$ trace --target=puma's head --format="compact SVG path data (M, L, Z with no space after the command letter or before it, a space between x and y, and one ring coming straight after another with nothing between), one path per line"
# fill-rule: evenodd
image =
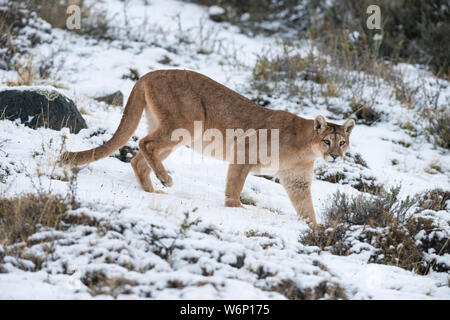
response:
M342 160L349 147L349 136L355 125L355 121L352 119L346 120L343 125L339 125L332 123L327 123L323 116L319 115L314 120L314 128L315 134L314 143L314 149L320 153L325 161L334 162L339 158Z

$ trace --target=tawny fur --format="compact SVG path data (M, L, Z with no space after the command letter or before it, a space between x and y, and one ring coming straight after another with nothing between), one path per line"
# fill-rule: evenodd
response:
M102 146L82 152L69 152L62 155L61 163L66 164L79 165L89 163L106 157L126 144L136 129L145 109L150 133L139 141L139 153L130 161L139 184L145 191L155 192L150 177L151 170L165 186L172 186L172 180L161 162L176 148L180 146L180 142L170 140L174 129L185 128L194 136L194 121L202 121L203 130L216 128L225 136L226 129L279 129L279 170L275 173L286 190L294 207L299 215L309 219L316 225L316 220L310 192L310 188L313 175L314 160L321 155L326 160L337 157L342 158L348 148L350 133L354 126L354 120L347 120L342 126L326 122L322 115L313 120L304 119L286 111L273 110L261 107L239 94L205 76L195 72L182 70L159 70L144 75L135 85L127 102L119 127L111 139ZM251 172L264 172L264 167L258 160L257 164L230 164L227 177L225 200L225 206L241 206L240 195L247 176Z

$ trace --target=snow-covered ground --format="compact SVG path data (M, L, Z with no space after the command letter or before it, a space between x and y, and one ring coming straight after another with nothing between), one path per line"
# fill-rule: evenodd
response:
M6 255L0 277L0 299L40 298L77 299L91 298L92 291L84 284L95 277L121 281L109 295L98 294L96 298L215 299L285 299L283 295L269 289L284 280L291 280L301 289L313 288L324 282L344 288L346 296L351 299L450 299L449 274L434 272L421 276L397 267L369 263L364 251L347 256L336 256L299 243L299 236L310 228L296 213L281 185L258 176L248 176L242 195L256 204L238 208L225 208L223 204L227 164L216 160L203 158L186 148L180 148L164 162L174 180L174 187L164 188L152 174L155 189L165 190L165 194L149 194L140 189L130 165L112 157L84 166L78 174L76 195L81 207L70 214L90 216L97 223L88 225L73 225L66 231L43 230L32 236L36 243L28 249L29 255L45 256L45 262L40 270L31 273L33 262ZM276 43L274 38L246 37L231 25L214 23L207 18L207 8L171 0L153 0L146 6L142 0L130 1L126 11L131 30L139 30L145 17L149 20L147 33L141 29L140 41L99 41L54 28L45 36L52 39L32 49L36 64L51 58L59 66L58 81L67 89L57 89L74 100L89 126L78 134L41 128L34 130L7 120L0 120L0 169L10 172L0 185L0 194L8 196L40 190L66 194L69 182L61 180L62 169L54 167L63 136L68 135L66 149L76 151L97 146L110 138L120 121L122 109L94 101L93 97L119 90L128 96L135 81L122 78L132 67L142 75L151 70L173 68L196 70L246 95L250 92L248 84L257 55ZM350 151L359 153L367 163L371 175L385 187L402 185L402 196L437 188L450 190L450 155L448 150L434 148L423 136L412 137L397 126L398 121L414 120L414 111L403 108L401 104L381 89L376 98L375 107L383 113L383 120L371 126L357 125L350 139ZM301 103L274 97L279 106L309 119L316 115L335 116L326 107L330 102L321 97ZM353 195L359 192L348 184L335 184L314 179L312 186L313 201L318 218L336 189ZM103 3L103 7L119 26L124 24L123 1L112 0ZM409 79L432 79L432 75L408 65ZM450 101L450 84L444 82L440 97L442 105ZM0 70L0 84L15 77L14 73ZM134 135L142 138L146 133L144 120ZM449 224L450 211L440 211L441 220ZM426 170L432 163L438 163L442 172ZM342 98L333 98L331 103L337 106L343 103ZM345 164L338 164L328 170L339 170ZM129 146L136 146L138 142L130 141ZM318 167L325 164L318 159Z

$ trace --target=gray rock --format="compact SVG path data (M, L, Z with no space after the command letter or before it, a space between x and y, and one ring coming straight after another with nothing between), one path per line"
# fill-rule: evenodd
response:
M31 90L18 90L14 89L10 90L0 91L0 115L6 119L13 120L20 118L21 122L27 126L32 128L43 127L47 127L55 130L59 130L64 127L68 127L72 133L77 133L82 129L87 128L86 123L73 101L61 94L55 91L29 88Z
M94 98L95 100L107 103L108 104L116 106L123 106L123 103L124 97L121 91L117 91L113 93L112 94L100 97Z

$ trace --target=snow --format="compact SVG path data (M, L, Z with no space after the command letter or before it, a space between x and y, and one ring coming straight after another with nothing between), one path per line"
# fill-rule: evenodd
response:
M218 6L212 5L214 6L209 7L208 11L210 15L220 15L225 13L225 9L222 8Z
M324 281L340 284L350 299L450 299L449 275L435 272L421 276L397 267L368 263L367 253L371 246L357 244L349 257L337 256L300 244L299 238L310 226L298 217L281 185L257 176L248 176L242 195L257 203L239 208L223 207L227 163L202 157L183 147L174 152L164 163L174 180L174 187L164 188L152 173L151 177L156 189L163 190L165 194L145 193L137 183L130 165L110 157L82 167L78 175L76 196L81 205L71 215L85 215L97 221L98 225L73 225L67 231L42 230L30 237L37 243L26 250L30 255L45 256L45 244L51 243L53 251L40 270L32 272L33 263L6 256L0 276L0 299L106 299L115 298L188 299L286 299L283 295L267 289L283 280L291 279L301 288L311 288ZM40 190L61 194L67 193L68 182L55 178L64 176L63 169L54 166L64 136L68 136L66 148L72 151L98 146L112 136L120 121L122 109L94 101L94 97L121 89L126 100L135 82L121 77L133 67L142 75L151 70L173 68L190 69L204 74L242 93L247 93L252 64L264 49L277 43L271 38L245 36L231 25L214 23L207 19L208 8L172 0L153 0L147 5L142 1L131 1L125 9L132 28L138 29L146 16L151 22L145 41L117 40L111 42L97 41L66 31L54 29L45 34L46 41L31 50L37 63L51 57L61 65L58 81L67 89L58 89L46 84L35 88L56 90L74 100L79 108L83 108L88 128L75 135L66 130L30 129L17 122L0 119L0 173L8 171L4 182L0 182L0 195L9 196ZM414 116L414 110L406 110L387 94L378 94L375 104L388 115L374 126L357 125L350 139L350 151L360 153L370 168L364 169L344 163L326 167L329 171L348 169L350 179L361 172L369 174L386 187L402 184L402 197L433 188L450 189L450 155L448 151L436 149L422 137L412 138L396 126L397 120ZM336 190L352 194L359 193L349 183L335 184L315 179L312 185L313 201L319 222L323 220L321 213ZM128 295L121 292L92 296L84 278L97 271L109 278L125 279L130 284ZM278 105L309 119L318 114L330 115L323 100L305 102L300 111L295 103L280 97ZM112 0L103 8L122 25L124 20L123 1ZM431 75L409 65L400 65L413 81L420 76L431 80ZM450 212L443 210L429 213L437 216L444 227L448 228ZM423 171L433 161L438 161L443 172L432 174ZM447 83L439 97L444 104L450 98L450 87ZM0 91L5 89L3 82L12 75L0 69ZM134 134L140 138L147 134L144 120ZM184 233L180 226L187 220L194 224ZM211 54L197 54L198 48L207 49ZM412 146L406 149L398 141L410 142ZM448 254L438 258L450 265ZM169 64L160 63L164 56L171 58ZM193 41L182 43L179 37L186 37ZM335 105L343 105L344 101L337 98ZM392 159L397 159L400 165L392 166ZM136 147L138 142L130 141L128 145ZM302 54L308 51L306 42ZM4 250L0 245L0 259ZM325 164L318 159L318 166Z

